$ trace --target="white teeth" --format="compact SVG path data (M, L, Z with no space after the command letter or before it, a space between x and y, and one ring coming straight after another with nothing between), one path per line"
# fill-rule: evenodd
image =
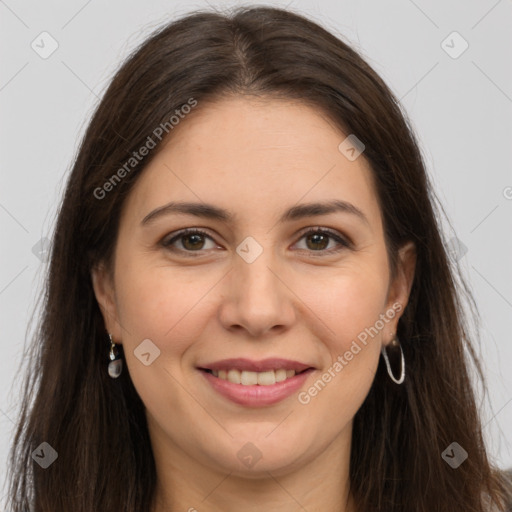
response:
M276 382L280 382L286 380L287 376L287 371L283 369L280 369L275 371L275 380Z
M227 380L232 383L240 384L241 382L241 373L237 370L229 370L227 373Z
M246 385L254 385L258 384L258 375L256 372L246 371L242 371L240 380L241 384Z
M264 371L266 372L240 371L232 368L231 370L224 370L212 371L213 375L223 380L226 380L232 383L246 385L271 385L285 380L292 377L297 373L293 370L287 370L283 369Z
M270 385L275 384L276 380L275 375L275 373L272 369L271 371L263 372L257 374L257 383L260 385Z

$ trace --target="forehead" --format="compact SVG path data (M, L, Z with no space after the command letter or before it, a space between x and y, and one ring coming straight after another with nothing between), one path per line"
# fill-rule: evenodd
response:
M297 203L340 199L355 203L369 217L378 222L380 217L371 169L363 155L350 161L338 147L348 137L319 110L299 102L248 97L232 97L205 104L199 103L194 112L180 121L150 164L145 168L127 199L126 210L142 218L151 209L175 200L213 203L234 213L237 219L245 220L270 213L274 215Z

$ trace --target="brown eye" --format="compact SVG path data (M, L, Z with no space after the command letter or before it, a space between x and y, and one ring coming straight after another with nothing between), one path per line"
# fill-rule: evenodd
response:
M187 229L179 232L170 237L164 238L161 242L162 246L173 252L189 253L198 252L217 247L212 238L208 233L198 229ZM211 246L207 247L209 241Z
M327 254L335 253L346 248L350 248L351 244L337 233L326 228L317 229L311 230L303 234L300 240L305 240L305 247L299 247L300 250L305 250L311 252L317 252Z
M314 250L320 250L325 249L328 245L330 237L322 233L312 233L306 237L308 248Z
M195 254L200 255L202 251L214 248L218 248L213 239L208 233L199 229L190 229L183 230L165 238L161 241L161 245L170 251L189 256L195 256ZM335 231L325 228L318 228L304 233L299 241L305 240L305 247L299 247L300 250L304 250L313 253L319 253L319 255L326 255L339 252L345 248L350 248L351 244ZM208 248L208 241L211 245Z
M194 250L201 249L204 244L204 239L203 241L204 236L200 234L190 234L186 235L182 235L181 238L183 247L188 250Z

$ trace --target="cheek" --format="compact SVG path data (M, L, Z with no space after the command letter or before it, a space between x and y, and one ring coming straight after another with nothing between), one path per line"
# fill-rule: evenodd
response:
M329 428L333 435L353 418L370 390L380 358L381 338L383 331L381 317L386 298L387 284L377 273L371 272L355 272L346 272L334 279L330 278L325 293L310 293L305 300L309 307L314 311L318 329L322 329L321 324L327 325L329 329L321 330L325 335L319 336L319 347L324 356L322 369L306 389L302 391L298 398L300 403L316 417L335 414L335 418Z
M201 319L206 319L205 306L207 302L201 299L212 286L211 279L192 279L192 275L161 266L152 266L145 263L119 258L116 289L118 313L123 329L123 345L125 358L133 384L147 408L154 414L163 414L162 420L168 418L168 410L183 413L182 409L187 402L187 395L179 384L183 361L183 357L199 338L204 326ZM150 354L150 364L146 365L140 357L142 345ZM143 340L149 339L154 346Z
M300 404L310 404L313 410L324 411L333 408L340 411L335 428L352 418L363 402L371 386L379 362L382 336L388 325L380 319L385 311L388 284L385 261L378 258L373 258L364 262L361 260L329 274L322 279L315 279L316 284L315 289L311 287L313 280L301 280L301 296L315 314L311 316L316 326L310 324L309 329L318 334L318 347L324 355L324 366L314 382L299 398Z
M340 351L348 350L347 346L362 333L375 326L379 319L379 315L384 312L387 296L387 281L380 270L368 266L364 268L352 268L333 273L321 280L316 279L314 289L303 280L301 296L318 318L322 320L329 329L325 331L330 334L330 346ZM378 327L382 330L382 323L378 322ZM363 334L360 338L364 338Z
M118 314L126 335L126 343L133 351L143 340L148 338L154 342L160 350L160 364L164 361L171 366L176 363L176 357L180 355L199 338L207 317L204 309L208 304L207 292L213 287L218 277L206 275L202 278L195 269L178 270L160 265L151 265L141 257L140 260L120 257L117 263L118 267L116 286Z

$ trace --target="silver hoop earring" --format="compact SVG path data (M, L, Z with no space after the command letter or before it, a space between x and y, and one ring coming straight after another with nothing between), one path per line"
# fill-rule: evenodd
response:
M123 367L123 362L121 356L118 351L112 339L112 336L109 332L109 338L111 346L109 355L110 361L108 365L108 373L111 378L115 379L119 377L122 371Z
M396 335L390 343L388 347L394 350L399 349L400 351L401 366L400 377L396 379L391 368L386 346L382 346L381 352L384 358L386 365L388 374L392 381L398 384L402 384L405 379L405 361L403 351L400 343Z

